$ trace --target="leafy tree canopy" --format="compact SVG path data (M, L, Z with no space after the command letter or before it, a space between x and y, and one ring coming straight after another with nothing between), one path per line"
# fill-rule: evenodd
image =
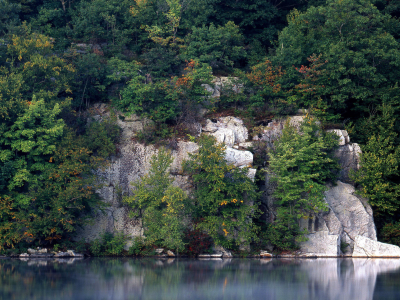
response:
M274 61L289 69L293 65L299 68L303 65L308 65L307 58L314 54L321 55L320 59L325 64L321 67L326 71L319 74L316 81L317 84L324 87L314 97L313 106L318 107L319 99L327 103L329 108L341 113L343 117L355 111L361 115L368 113L370 106L377 106L382 101L398 102L397 83L400 77L399 71L400 59L399 44L390 32L393 25L391 17L382 13L368 0L328 0L324 6L312 7L303 13L296 10L292 11L288 18L289 25L280 33ZM297 72L292 69L292 74Z

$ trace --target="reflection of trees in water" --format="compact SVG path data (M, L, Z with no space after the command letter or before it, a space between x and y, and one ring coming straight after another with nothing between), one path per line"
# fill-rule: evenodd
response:
M395 278L400 280L400 260L394 259L283 259L261 260L243 259L221 260L196 260L186 259L175 260L99 258L101 259L86 259L68 264L68 259L61 262L0 260L0 299L30 299L34 297L38 299L189 299L315 299L372 299L376 283L392 292L397 292L399 282L383 275L377 278L377 274L386 274L386 272L397 271ZM387 294L384 299L391 299Z

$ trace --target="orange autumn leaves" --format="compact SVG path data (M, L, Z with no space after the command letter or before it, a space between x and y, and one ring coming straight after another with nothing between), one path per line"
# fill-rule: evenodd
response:
M252 83L257 86L261 86L265 87L268 86L272 88L273 93L278 93L281 89L281 85L279 81L285 73L280 66L277 67L272 65L272 64L267 58L261 63L250 68L252 69L251 73L246 75L247 79Z

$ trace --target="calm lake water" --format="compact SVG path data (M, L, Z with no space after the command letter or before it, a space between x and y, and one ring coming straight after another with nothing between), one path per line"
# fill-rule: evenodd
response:
M35 260L0 260L0 299L52 299L72 299L76 300L91 299L144 299L187 299L191 300L202 299L261 299L270 300L309 299L328 300L333 299L344 300L355 299L359 300L372 299L400 299L400 259L272 259L268 260L250 259L210 260L178 259L161 260L157 259L115 259L111 258L93 259L67 259L55 261Z

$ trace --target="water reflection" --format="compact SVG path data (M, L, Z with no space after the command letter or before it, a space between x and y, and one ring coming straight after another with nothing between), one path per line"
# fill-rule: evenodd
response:
M355 299L359 300L376 299L400 299L399 285L400 281L400 259L266 259L262 260L240 259L195 260L175 259L158 260L154 259L108 259L12 260L0 260L0 299L146 299L191 299L268 299L273 300L286 299Z

